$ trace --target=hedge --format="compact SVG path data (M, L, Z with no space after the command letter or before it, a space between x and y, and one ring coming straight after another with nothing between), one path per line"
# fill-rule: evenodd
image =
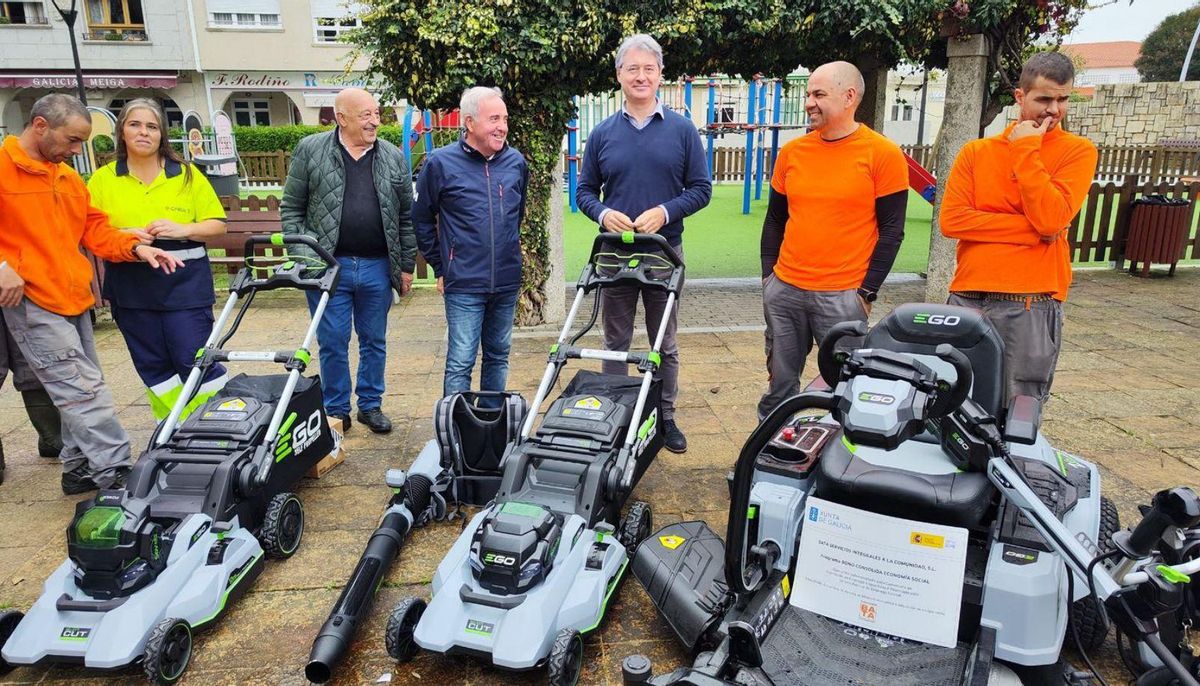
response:
M284 126L232 127L239 152L272 152L281 151L291 152L301 139L312 134L330 130L333 126L295 125ZM403 127L394 125L383 125L378 128L378 136L400 147L403 136ZM439 129L434 132L434 147L449 143L457 137L458 132ZM179 128L171 128L167 134L173 139L185 138L185 132ZM176 148L182 153L182 145L176 144ZM205 128L205 134L211 134L211 129Z

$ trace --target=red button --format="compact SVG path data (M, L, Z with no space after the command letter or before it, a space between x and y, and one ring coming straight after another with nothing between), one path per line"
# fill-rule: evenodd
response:
M785 442L789 443L794 442L795 438L795 429L792 427L787 427L782 430L781 435L781 439Z

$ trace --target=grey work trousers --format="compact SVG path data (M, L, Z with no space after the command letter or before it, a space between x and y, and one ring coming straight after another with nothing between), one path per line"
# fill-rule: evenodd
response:
M28 363L13 339L4 320L3 314L4 310L0 307L0 387L2 387L10 372L13 378L13 385L18 392L42 390L42 386L32 368Z
M765 338L765 349L769 381L768 390L761 398L757 408L760 419L766 416L782 401L800 392L805 360L815 344L819 344L830 328L839 323L847 321L866 321L867 317L855 289L836 291L811 291L798 288L783 281L772 273L763 284L763 308L766 325Z
M17 306L4 309L5 320L14 341L61 414L63 450L60 456L64 470L68 472L86 464L86 471L100 487L112 485L118 467L132 466L129 438L117 420L115 403L101 373L89 315L65 316L45 310L25 297Z
M1050 299L1030 303L967 297L952 293L947 300L948 304L970 308L982 312L1003 340L1006 387L1006 400L1018 395L1027 395L1039 399L1043 404L1048 400L1059 353L1061 348L1063 319L1061 303L1056 300Z
M640 295L645 311L645 325L651 346L657 336L668 297L666 289L622 285L601 288L602 316L605 350L629 351L632 341L637 303ZM673 420L678 392L679 358L677 339L677 318L680 302L677 297L667 322L660 352L662 360L659 372L662 381L661 404L663 421ZM605 360L602 364L602 371L607 374L628 375L628 364ZM682 245L674 248L682 261L684 256Z

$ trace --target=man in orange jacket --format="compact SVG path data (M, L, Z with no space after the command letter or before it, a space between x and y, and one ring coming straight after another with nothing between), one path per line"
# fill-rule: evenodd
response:
M948 303L982 310L1004 341L1007 396L1030 395L1044 402L1048 397L1061 345L1062 309L1072 277L1067 230L1086 198L1098 161L1098 152L1090 140L1063 130L1060 124L1067 111L1074 75L1072 61L1061 53L1050 52L1033 55L1023 67L1015 97L1020 111L1019 120L999 135L969 142L957 157L946 186L939 222L945 236L958 239L956 270Z
M53 93L38 100L33 106L30 123L19 136L8 136L0 149L0 302L10 334L61 413L63 448L60 458L63 463L62 490L69 495L99 488L121 487L132 462L129 440L116 418L116 408L101 374L88 311L94 304L90 286L94 272L80 246L109 261L144 261L171 274L183 262L147 244L149 236L140 231L122 231L112 227L104 213L91 206L84 182L64 161L79 153L91 130L90 114L75 97Z

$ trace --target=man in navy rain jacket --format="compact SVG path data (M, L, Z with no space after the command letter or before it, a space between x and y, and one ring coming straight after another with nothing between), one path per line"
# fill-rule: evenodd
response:
M444 298L448 328L448 347L443 389L444 395L470 390L472 371L481 341L483 348L480 388L485 391L505 390L515 309L520 290L522 260L519 231L524 212L529 169L521 153L507 145L508 114L501 92L497 88L475 87L464 92L459 105L465 133L459 140L434 151L419 172L413 218L419 250L436 275L438 289Z

